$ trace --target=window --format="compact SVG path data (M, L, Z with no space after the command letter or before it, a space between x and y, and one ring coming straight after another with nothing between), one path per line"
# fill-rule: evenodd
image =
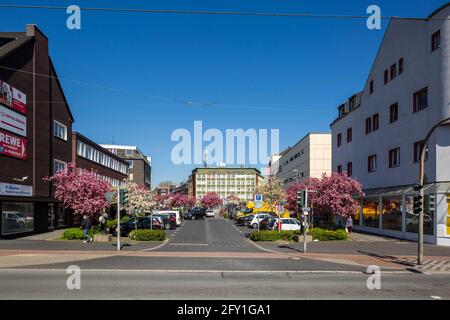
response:
M402 195L395 195L393 196L384 196L382 199L382 203L383 209L381 213L382 215L382 228L388 230L402 231Z
M128 149L126 150L125 151L126 156L133 156L133 150Z
M347 143L351 142L352 140L352 128L348 128L347 131Z
M372 155L368 157L368 172L375 172L377 169L377 157L376 155Z
M388 70L385 70L384 73L384 84L387 84L389 80L389 74Z
M342 174L342 165L338 165L337 170L338 173L341 174Z
M401 58L398 63L399 65L399 75L403 73L404 71L404 58Z
M117 155L117 149L108 149L110 152L116 155Z
M372 79L370 82L370 94L373 94L374 90L374 82Z
M420 157L420 153L421 149L424 145L424 141L420 141L415 143L414 144L414 162L419 162ZM428 146L427 144L425 151L425 160L428 160L429 153L428 150Z
M431 41L431 46L433 52L441 47L441 41L440 30L438 30L438 31L432 34Z
M64 171L67 167L67 163L56 159L54 159L54 173L56 173L60 171Z
M365 125L366 130L366 134L370 134L368 133L372 132L372 120L371 118L367 118L366 121L366 127Z
M414 100L414 102L413 111L416 112L420 111L428 107L428 93L427 88L425 88L415 93L413 98Z
M396 103L392 105L391 104L389 113L390 115L390 123L394 123L394 122L398 121L398 103Z
M340 132L337 136L337 147L340 147L342 144L342 135Z
M400 165L400 148L397 148L389 150L389 166L390 168L397 167Z
M130 160L128 162L127 160L128 166L129 167L127 168L132 169L134 165L134 161Z
M30 232L34 231L34 203L25 203L3 202L2 205L2 235L18 233Z
M362 208L363 218L362 225L366 227L377 228L379 228L380 211L379 208L379 198L377 197L369 198L371 197L364 197L363 200L363 204Z
M376 114L372 116L372 120L373 122L372 127L372 131L374 131L378 130L379 126L379 116L380 115Z
M392 81L397 75L397 65L395 64L391 66L390 69L390 80Z
M54 119L54 124L53 128L54 132L54 136L61 139L65 141L67 141L67 126L66 126L59 122L55 120Z
M342 105L338 107L339 115L339 117L342 117L345 113L345 105Z
M350 178L352 175L352 162L348 162L350 163L347 163L347 174Z

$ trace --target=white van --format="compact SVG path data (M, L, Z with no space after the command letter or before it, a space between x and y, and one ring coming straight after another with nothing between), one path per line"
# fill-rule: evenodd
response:
M165 210L161 211L154 211L153 214L176 214L176 225L179 226L181 225L181 215L179 211L169 210Z

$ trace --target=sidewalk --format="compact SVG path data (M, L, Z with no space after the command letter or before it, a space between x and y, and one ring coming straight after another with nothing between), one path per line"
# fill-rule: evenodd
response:
M373 235L358 233L353 233L350 240L346 241L315 241L307 243L307 254L303 253L303 238L300 243L292 242L257 242L256 245L268 251L281 253L292 254L302 257L324 261L352 265L366 266L375 265L386 268L401 269L410 269L422 272L450 272L450 247L446 247L426 244L424 246L424 258L425 262L423 266L416 266L417 252L417 243L413 242Z

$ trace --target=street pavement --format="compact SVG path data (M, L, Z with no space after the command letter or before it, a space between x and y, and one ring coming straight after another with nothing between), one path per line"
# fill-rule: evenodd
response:
M151 243L144 242L132 243L122 251L117 252L112 244L97 243L85 244L79 241L1 240L0 245L0 298L29 298L38 291L40 298L83 298L202 299L364 299L390 299L394 298L415 299L450 299L450 272L444 272L446 259L450 256L446 247L426 246L425 252L433 255L428 268L422 269L414 268L403 260L393 261L394 258L410 258L414 244L396 240L372 242L368 241L322 242L311 243L307 255L302 252L302 243L253 243L247 238L252 229L235 226L232 221L212 218L204 220L184 221L183 226L169 232L167 241ZM65 285L67 267L76 265L82 271L82 290L68 290ZM368 290L366 284L370 265L379 266L381 271L382 290Z

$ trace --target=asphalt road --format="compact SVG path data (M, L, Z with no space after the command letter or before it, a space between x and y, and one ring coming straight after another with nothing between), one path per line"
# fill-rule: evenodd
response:
M233 300L276 299L393 299L450 299L450 275L438 275L428 276L416 274L381 274L381 290L369 290L366 284L369 276L361 274L306 274L284 273L200 272L189 273L173 272L126 271L96 271L82 270L80 280L81 289L68 290L66 284L69 275L63 270L0 270L0 299L163 299L229 299Z

